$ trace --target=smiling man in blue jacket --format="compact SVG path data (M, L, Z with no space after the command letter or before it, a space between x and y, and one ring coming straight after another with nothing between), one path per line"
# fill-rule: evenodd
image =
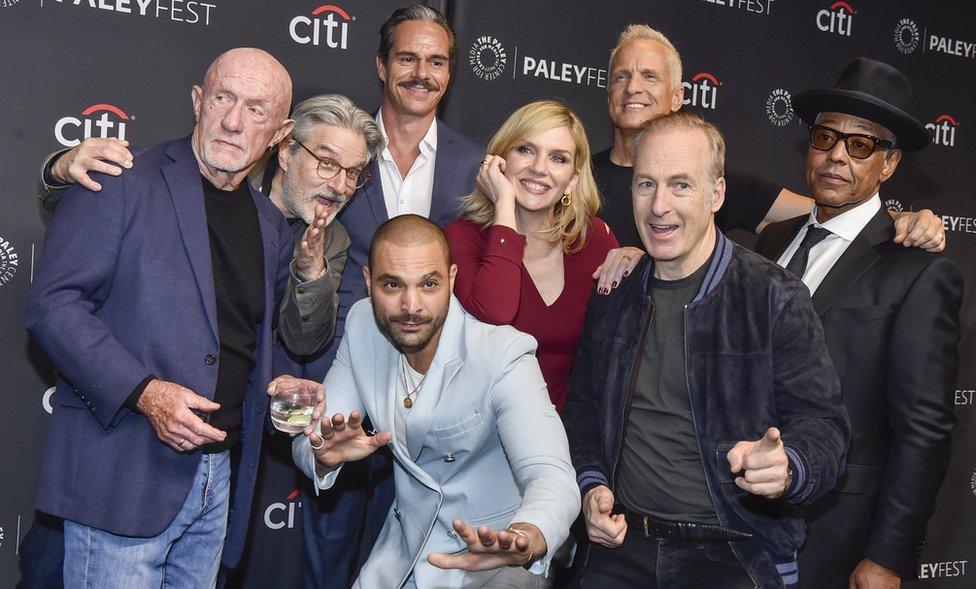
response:
M698 586L779 588L796 584L796 552L805 537L797 505L816 499L832 487L841 471L850 428L836 373L825 348L823 333L805 286L778 267L727 240L715 227L714 216L724 201L724 142L718 130L695 115L677 113L653 120L635 140L634 215L649 257L610 296L592 298L563 417L583 499L583 512L591 546L581 573L582 587L642 587Z

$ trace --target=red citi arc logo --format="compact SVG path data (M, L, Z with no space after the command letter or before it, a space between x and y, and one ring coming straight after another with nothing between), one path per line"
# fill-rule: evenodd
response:
M707 72L699 72L692 78L691 82L683 82L684 92L683 105L697 106L702 108L713 109L717 108L717 92L718 88L721 84L715 75Z
M816 16L816 23L820 31L834 33L843 36L851 36L852 32L853 18L857 11L847 2L840 0L830 5L829 9L824 9L819 11Z
M348 49L348 30L349 22L355 21L355 17L351 17L345 10L338 6L329 4L325 4L317 7L311 12L311 16L300 15L293 18L289 25L289 33L293 41L300 44L318 46L323 44L330 48Z
M933 123L929 123L924 126L933 134L933 142L938 145L949 147L955 147L956 132L958 125L958 121L954 116L947 114L942 114L937 117Z
M94 137L102 138L115 137L124 141L126 133L126 122L132 118L121 109L111 104L99 103L85 108L81 113L81 117L67 116L63 117L56 122L54 130L55 137L59 143L67 147L73 147L79 145L83 139Z

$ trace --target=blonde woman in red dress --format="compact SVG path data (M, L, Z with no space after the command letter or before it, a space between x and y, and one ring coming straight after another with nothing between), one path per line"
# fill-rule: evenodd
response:
M559 102L539 101L524 106L513 113L492 138L478 174L476 190L463 199L462 219L445 227L454 263L458 268L454 291L465 310L484 322L512 326L538 339L537 356L554 405L561 411L587 307L595 282L594 275L611 249L619 247L607 224L595 216L601 203L590 165L590 149L583 124L574 112Z

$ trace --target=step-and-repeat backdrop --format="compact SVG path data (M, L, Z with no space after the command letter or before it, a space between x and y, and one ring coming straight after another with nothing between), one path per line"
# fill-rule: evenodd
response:
M618 32L630 22L646 22L668 34L684 57L685 105L718 124L729 140L729 160L739 168L760 172L801 193L806 130L791 110L791 96L805 88L831 86L843 65L861 54L893 64L908 75L916 89L912 112L929 126L935 144L906 158L882 194L889 207L905 210L932 209L942 216L948 237L947 255L963 267L969 287L964 301L962 358L955 399L958 419L951 470L944 485L919 572L918 587L973 587L976 552L976 371L973 342L976 326L972 284L976 284L976 208L972 178L976 151L976 5L954 0L612 0L565 2L546 0L443 1L432 3L446 10L458 33L457 64L442 116L448 124L471 136L486 140L511 111L534 98L559 98L576 108L587 124L595 152L610 145L611 131L606 114L607 59ZM381 0L0 0L0 269L0 588L17 582L19 545L33 520L35 481L52 410L53 368L23 329L26 300L48 217L34 198L38 167L45 154L91 136L124 138L135 144L151 144L188 133L193 124L189 92L214 56L233 46L251 45L271 50L293 74L296 101L323 92L342 92L370 111L378 106L379 90L374 63L379 25L400 1ZM229 583L241 587L288 586L299 576L302 502L286 448L272 442L265 453L246 558Z

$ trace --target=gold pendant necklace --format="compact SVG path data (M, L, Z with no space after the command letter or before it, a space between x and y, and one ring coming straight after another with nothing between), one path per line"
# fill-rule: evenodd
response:
M424 374L419 383L411 391L409 382L408 382L405 356L401 353L400 362L401 374L405 391L409 391L403 401L404 408L410 409L414 405L413 398L422 386L426 378L426 374Z

